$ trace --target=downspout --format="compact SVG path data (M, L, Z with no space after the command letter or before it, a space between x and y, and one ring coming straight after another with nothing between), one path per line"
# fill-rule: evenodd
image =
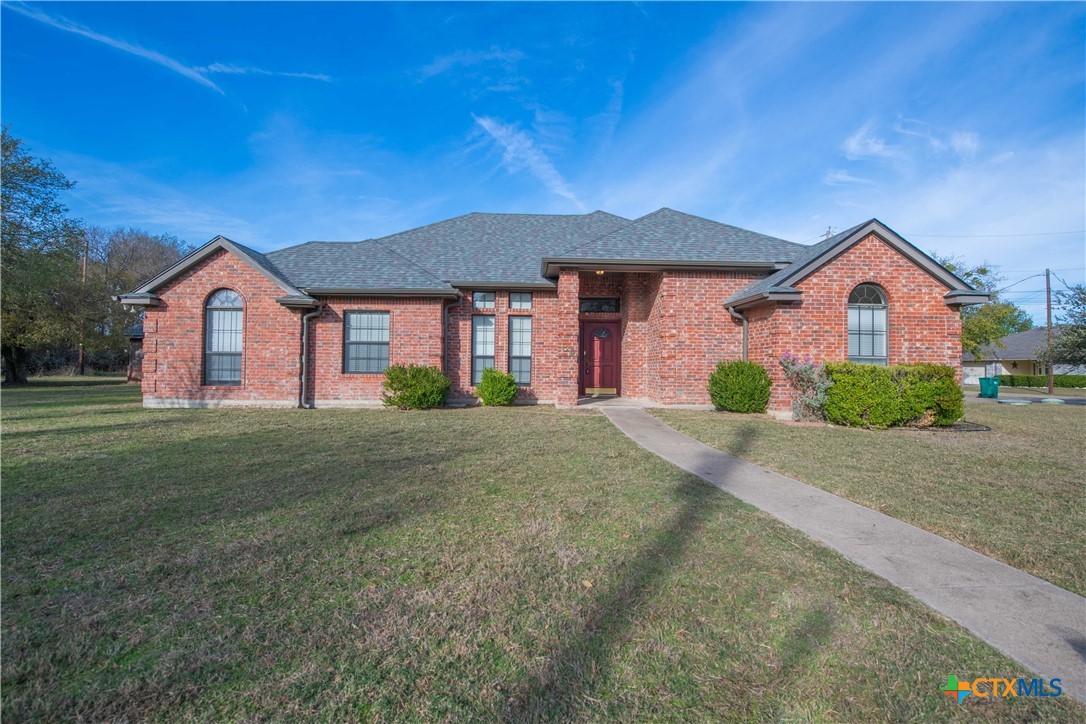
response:
M303 409L313 409L313 405L307 402L307 372L308 350L308 337L309 321L319 315L323 312L323 304L313 311L302 316L301 323L302 328L301 333L301 370L299 400L299 407Z
M742 325L742 361L748 361L748 318L734 309L736 307L730 306L726 309L734 319L741 321Z

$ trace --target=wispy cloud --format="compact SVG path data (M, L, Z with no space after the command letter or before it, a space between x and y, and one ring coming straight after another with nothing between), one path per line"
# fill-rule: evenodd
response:
M209 65L193 68L197 72L205 74L252 75L272 76L307 79L325 82L332 82L333 78L329 75L323 74L300 72L275 71L251 66L242 66L233 64L213 63Z
M964 158L971 158L975 156L979 148L980 143L978 134L974 132L956 132L951 135L950 142L951 147L960 156Z
M829 169L824 175L821 183L832 186L838 186L851 184L862 185L871 185L875 183L871 179L855 176L842 169Z
M980 142L979 135L971 131L953 131L948 134L936 128L932 124L919 120L907 118L899 118L892 128L895 132L905 136L922 139L931 151L938 153L943 153L949 150L966 160L974 158L979 150Z
M130 42L102 34L60 16L52 16L26 5L16 4L9 4L5 6L20 14L60 30L76 34L168 68L174 72L220 94L225 95L224 91L216 84L195 69L165 55Z
M490 63L497 63L510 70L527 57L524 53L518 50L506 50L493 45L489 50L477 51L471 51L465 50L438 57L419 71L419 80L425 80L444 73L459 67L472 67Z
M886 159L895 158L901 155L899 150L890 146L880 137L876 133L876 125L873 121L869 121L845 139L842 147L848 160L858 160L871 158Z
M569 200L582 210L584 206L570 188L568 184L547 156L537 145L528 134L512 125L503 123L493 118L473 115L475 122L502 147L504 152L503 161L509 171L514 172L526 169L553 193Z
M164 67L184 77L225 96L224 90L207 76L212 74L251 75L276 76L308 79L329 82L333 79L323 74L275 71L249 66L215 63L205 66L190 66L159 52L125 40L109 36L86 27L59 15L51 15L24 4L5 4L6 7L22 15L59 30L72 33L122 51Z

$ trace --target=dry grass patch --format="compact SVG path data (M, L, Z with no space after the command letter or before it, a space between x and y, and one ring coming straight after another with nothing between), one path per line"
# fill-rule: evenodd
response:
M538 409L491 409L405 413L377 411L142 410L133 387L56 383L3 393L3 716L9 720L350 719L820 719L855 721L953 717L1082 719L1084 710L1068 700L983 700L959 709L937 691L948 675L1014 677L1027 672L941 617L830 551L637 448L597 415Z

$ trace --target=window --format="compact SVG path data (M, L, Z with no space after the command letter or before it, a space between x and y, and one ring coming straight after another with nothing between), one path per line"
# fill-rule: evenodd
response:
M477 309L495 309L495 292L480 292L478 291L473 293L473 307Z
M511 292L509 296L509 305L511 310L530 310L532 307L532 294L529 292Z
M600 299L580 299L580 313L617 313L619 310L619 299L615 298L604 298Z
M887 312L888 306L884 292L875 284L861 284L854 289L848 298L848 352L850 361L863 363L884 365L888 363L887 346Z
M243 340L243 305L240 295L230 289L220 289L212 294L206 302L205 311L204 384L209 385L229 386L241 384L242 344Z
M344 313L344 373L383 373L389 365L390 312L350 311Z
M495 317L491 316L483 316L477 315L472 317L472 384L477 385L481 382L483 370L494 368Z
M532 316L509 316L509 371L514 377L517 384L526 386L531 384L531 369L532 353L531 349L532 337Z

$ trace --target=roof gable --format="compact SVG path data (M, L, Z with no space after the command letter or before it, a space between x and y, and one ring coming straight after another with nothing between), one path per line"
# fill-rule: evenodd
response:
M301 293L279 269L261 253L220 235L214 238L206 244L193 251L124 297L129 298L153 298L156 291L192 267L206 259L219 250L223 250L237 257L251 266L290 295L301 295Z
M871 219L807 248L795 258L789 266L733 294L725 303L731 306L738 306L762 298L772 290L789 289L796 297L800 294L794 287L858 243L873 234L904 256L945 286L948 290L946 297L949 303L967 304L985 301L988 294L976 290L877 219Z

